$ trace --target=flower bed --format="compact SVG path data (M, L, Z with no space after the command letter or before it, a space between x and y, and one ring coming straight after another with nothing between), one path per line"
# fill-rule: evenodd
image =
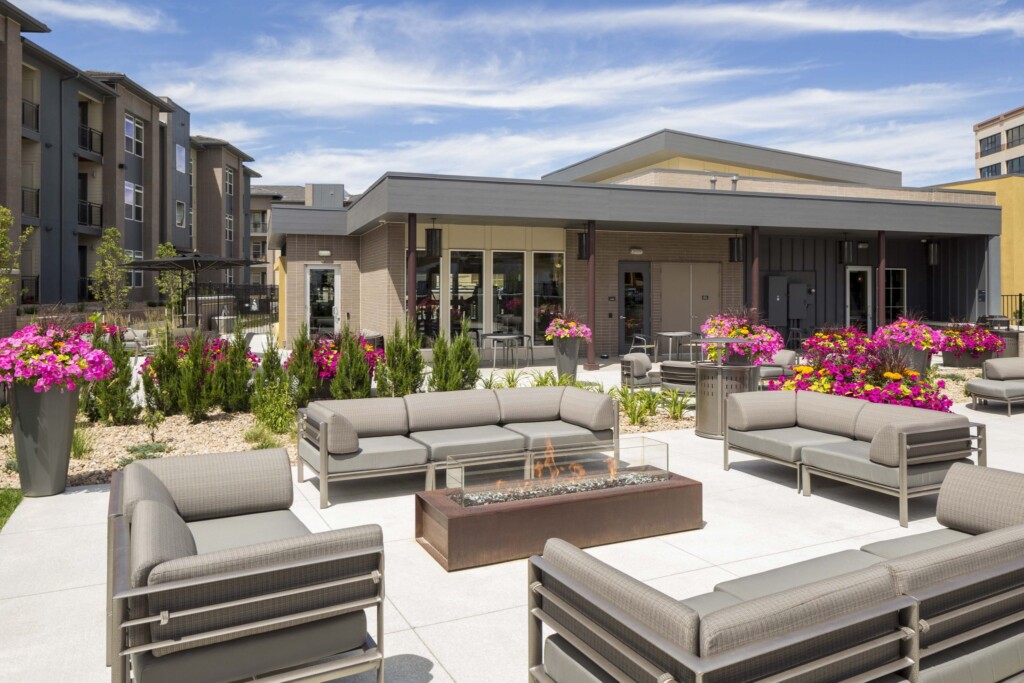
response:
M1001 354L1005 349L1006 345L1004 340L999 336L976 324L962 324L952 326L941 331L939 349L944 353L959 359L966 354L976 359L981 358L983 354Z
M704 344L703 348L709 360L741 361L755 366L770 362L773 356L784 347L783 339L777 331L764 325L754 323L746 316L720 314L708 318L701 327L702 336L709 337L744 339L742 343L718 344Z
M919 351L928 351L932 353L938 352L941 340L939 333L932 328L916 320L900 317L895 321L876 330L873 339L877 344L906 345L910 346Z
M340 351L338 347L338 340L333 336L322 336L316 339L313 349L313 359L318 371L319 377L327 383L335 377ZM361 335L358 339L359 347L363 349L366 360L369 366L371 377L378 363L383 363L385 359L384 349L377 349L366 341Z

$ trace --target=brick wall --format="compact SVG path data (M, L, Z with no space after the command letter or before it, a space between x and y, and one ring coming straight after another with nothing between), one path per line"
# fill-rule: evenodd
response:
M286 340L289 347L302 322L306 322L308 293L305 273L307 265L339 265L341 271L339 307L342 323L347 322L352 330L360 330L360 276L358 263L360 248L358 237L348 237L317 235L290 235L287 244L287 262L288 276L286 290ZM318 256L319 250L329 250L332 256L326 257Z
M401 319L404 313L405 247L404 225L388 224L379 227L360 237L360 253L359 262L361 286L361 328L387 335L393 328L395 321Z
M596 255L596 309L595 350L597 354L617 355L619 325L618 310L618 261L651 262L651 332L661 331L662 297L672 297L672 292L662 292L659 264L670 262L689 263L716 262L721 264L721 298L723 310L740 308L744 302L744 263L728 263L728 235L688 235L629 232L605 232L599 230L597 234ZM567 307L576 315L585 320L587 308L587 261L576 259L574 251L567 254ZM629 253L630 247L641 247L645 254L635 257ZM575 237L570 237L566 243L575 244Z

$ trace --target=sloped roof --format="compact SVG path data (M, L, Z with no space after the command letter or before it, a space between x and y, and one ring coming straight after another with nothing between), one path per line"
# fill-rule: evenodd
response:
M284 202L294 202L303 203L305 200L305 187L301 185L253 185L250 193L254 196L270 196Z
M253 162L253 158L227 141L222 139L200 135L192 135L191 138L193 145L201 149L203 148L224 147L240 158L244 162Z
M111 85L122 85L151 104L157 107L160 111L173 114L174 108L164 100L137 83L122 73L117 72L97 71L88 70L83 73L96 80Z
M0 16L6 16L19 23L21 32L26 33L47 33L52 32L50 28L13 4L4 0L0 0Z

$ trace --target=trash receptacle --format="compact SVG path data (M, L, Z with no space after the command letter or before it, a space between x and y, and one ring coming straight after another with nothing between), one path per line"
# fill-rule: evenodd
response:
M725 425L723 424L724 406L726 398L729 394L753 391L757 390L759 379L759 367L751 365L721 365L703 362L697 364L696 416L695 431L696 435L706 438L723 439Z

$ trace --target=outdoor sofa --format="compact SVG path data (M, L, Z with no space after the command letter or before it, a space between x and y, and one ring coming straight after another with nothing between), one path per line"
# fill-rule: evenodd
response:
M809 391L762 391L731 394L726 401L726 428L723 443L724 469L730 469L730 450L743 452L796 469L798 490L810 496L812 474L898 497L900 525L907 526L909 519L909 499L936 493L950 467L976 453L980 466L986 463L985 426L969 422L964 416L917 408L871 403L864 400Z
M645 353L627 353L621 357L621 387L648 387L661 386L661 372L652 370L653 365L649 356Z
M1014 403L1024 403L1024 358L1018 357L985 360L983 364L982 378L968 380L966 387L966 393L970 395L972 399L971 407L976 409L979 398L986 405L990 400L1006 403L1007 416L1012 416L1012 407Z
M530 678L543 683L607 683L611 681L729 683L752 681L870 681L926 683L996 683L1024 673L1024 515L1024 475L959 464L952 466L939 494L937 516L943 529L877 542L718 584L712 592L677 601L559 539L548 540L543 555L530 558L528 585Z
M305 481L304 469L309 466L319 478L320 508L328 507L328 482L411 473L426 473L425 490L434 489L437 471L446 468L449 456L495 456L543 451L550 445L556 448L584 447L596 444L618 445L618 404L607 395L572 387L556 386L418 393L399 398L378 398L316 401L299 411L297 481Z
M326 680L376 669L378 682L383 681L383 541L380 526L370 525L313 534L291 511L293 488L288 454L281 448L259 451L165 458L135 462L113 477L110 494L108 560L108 659L115 683L228 682L289 670L284 680ZM376 608L375 639L367 631L366 608Z
M789 349L781 349L773 355L769 362L759 366L760 378L761 382L776 379L789 377L794 374L793 366L797 364L798 356L796 351Z

